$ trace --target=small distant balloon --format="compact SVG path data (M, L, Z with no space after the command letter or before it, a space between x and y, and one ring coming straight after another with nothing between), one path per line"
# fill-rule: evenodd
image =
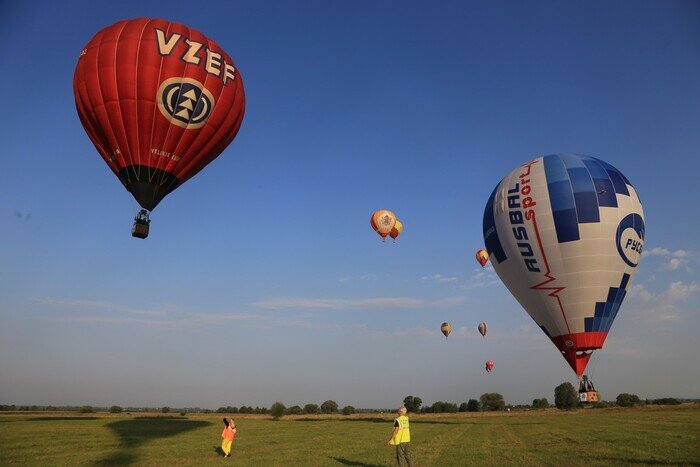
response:
M485 368L488 373L492 372L493 369L495 365L496 364L492 361L490 360L486 362Z
M395 224L390 233L391 238L395 240L402 233L403 229L403 224L398 220L396 220Z
M487 264L489 260L489 256L487 250L483 249L481 249L476 252L476 258L480 265L483 267Z
M396 223L396 215L392 211L384 210L378 210L373 213L370 220L372 228L384 239L390 234Z
M452 331L452 327L450 323L444 322L442 324L440 329L443 334L445 337L447 339L449 335Z
M486 323L484 322L483 322L478 325L478 330L481 335L484 336L486 335L488 331L488 327Z

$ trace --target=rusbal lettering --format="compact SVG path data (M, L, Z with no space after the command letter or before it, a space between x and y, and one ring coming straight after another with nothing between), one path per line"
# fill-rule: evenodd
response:
M508 190L507 203L509 211L509 219L512 226L512 231L521 255L529 272L540 272L537 260L534 255L527 231L524 225L524 220L532 220L535 214L533 207L537 204L529 195L531 191L530 180L531 166L538 161L533 161L523 166L527 169L519 175L520 181L514 185L514 187ZM524 216L522 209L525 209Z
M221 54L213 51L206 47L201 43L185 38L183 43L187 46L180 58L181 60L194 65L200 65L202 58L201 51L204 46L204 66L207 72L221 78L224 85L226 85L228 80L235 80L235 69L232 64L226 63ZM163 56L169 56L174 50L176 46L183 38L182 34L174 33L169 37L167 37L165 31L155 28L159 53Z

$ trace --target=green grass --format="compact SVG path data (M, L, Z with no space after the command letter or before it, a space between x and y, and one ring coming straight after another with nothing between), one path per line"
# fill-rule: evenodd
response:
M140 418L130 415L25 413L0 415L0 465L23 464L77 465L82 464L218 465L223 464L250 465L344 465L357 466L394 464L394 449L385 445L392 428L390 416L365 415L324 417L295 416L275 421L266 416L237 416L239 435L234 443L233 459L222 459L219 449L222 424L220 415L193 415L164 418ZM517 464L536 465L683 464L700 466L700 405L690 404L680 407L649 407L630 409L583 410L564 412L553 410L491 414L427 415L411 417L412 453L417 465Z

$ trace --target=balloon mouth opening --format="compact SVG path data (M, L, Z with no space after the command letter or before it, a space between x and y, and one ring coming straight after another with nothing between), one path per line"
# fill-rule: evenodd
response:
M579 378L582 376L592 355L595 350L601 349L607 336L606 332L586 332L584 333L575 333L553 337L552 340L562 354L564 358Z

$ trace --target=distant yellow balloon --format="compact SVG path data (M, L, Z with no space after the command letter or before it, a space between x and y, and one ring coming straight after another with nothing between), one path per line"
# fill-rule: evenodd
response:
M445 322L443 323L442 324L440 330L444 335L446 339L447 339L449 335L452 331L452 327L450 323Z
M390 233L390 236L394 239L395 239L402 233L403 229L403 224L398 220L397 219L393 228Z
M481 249L476 252L476 258L479 263L482 267L485 267L489 259L489 255L486 249Z

